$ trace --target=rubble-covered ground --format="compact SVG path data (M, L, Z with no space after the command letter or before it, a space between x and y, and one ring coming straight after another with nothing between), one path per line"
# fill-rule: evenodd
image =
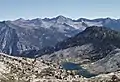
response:
M86 78L79 75L77 75L76 71L71 71L62 69L59 65L60 64L53 63L46 61L42 60L42 59L40 60L27 58L19 57L15 57L9 56L5 54L1 53L0 56L0 82L120 82L120 72L118 71L113 73L105 74L101 74L97 76L89 78Z

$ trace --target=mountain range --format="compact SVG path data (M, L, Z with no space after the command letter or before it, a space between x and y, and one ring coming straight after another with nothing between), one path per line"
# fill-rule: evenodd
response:
M119 31L120 21L120 19L102 18L90 20L91 19L80 18L76 20L74 20L70 18L65 17L60 15L54 18L46 18L42 19L38 18L30 20L26 20L21 18L13 21L1 21L0 24L0 46L0 52L1 52L12 55L17 56L21 56L34 57L36 53L35 52L40 50L44 48L49 46L53 46L59 42L60 42L66 39L74 36L80 32L84 31L87 27L94 26L102 26L106 27ZM30 54L31 52L32 54L32 55Z
M32 82L49 80L53 80L56 82L59 80L61 82L67 81L67 82L71 81L84 82L118 82L120 81L119 77L120 71L120 43L119 45L120 39L120 19L103 18L95 19L92 20L88 19L82 18L75 20L62 16L57 16L59 17L51 18L46 18L42 19L38 18L30 20L26 20L21 18L13 21L1 21L0 24L0 68L0 81L7 82L16 82L20 81L23 82L27 81ZM20 57L15 57L18 56Z

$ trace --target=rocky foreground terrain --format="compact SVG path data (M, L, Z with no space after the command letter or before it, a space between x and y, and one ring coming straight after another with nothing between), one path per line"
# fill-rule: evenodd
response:
M37 61L39 60L26 58L15 57L9 56L5 54L1 53L0 56L0 82L42 82L49 81L47 82L56 81L61 82L74 79L79 79L80 76L79 75L75 75L75 72L73 71L67 71L62 69L61 70L59 65L53 64L52 63L41 60Z
M47 62L49 61L43 61L41 58L41 60L25 58L21 57L16 57L5 55L7 54L0 53L0 82L119 82L120 80L120 73L119 71L106 74L101 74L94 77L88 78L86 78L80 75L77 75L76 71L70 71L62 69L60 65L55 63Z

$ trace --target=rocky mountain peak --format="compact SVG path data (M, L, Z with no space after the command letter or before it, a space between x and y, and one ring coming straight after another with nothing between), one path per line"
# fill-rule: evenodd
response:
M14 21L18 22L25 22L26 20L22 18L20 18Z

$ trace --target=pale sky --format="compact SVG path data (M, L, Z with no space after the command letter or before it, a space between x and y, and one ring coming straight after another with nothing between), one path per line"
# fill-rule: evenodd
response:
M30 19L37 18L54 17L60 15L61 15L75 19L81 18L91 18L91 19L95 18L99 18L103 17L120 18L120 0L0 0L0 20L14 20L20 18Z

